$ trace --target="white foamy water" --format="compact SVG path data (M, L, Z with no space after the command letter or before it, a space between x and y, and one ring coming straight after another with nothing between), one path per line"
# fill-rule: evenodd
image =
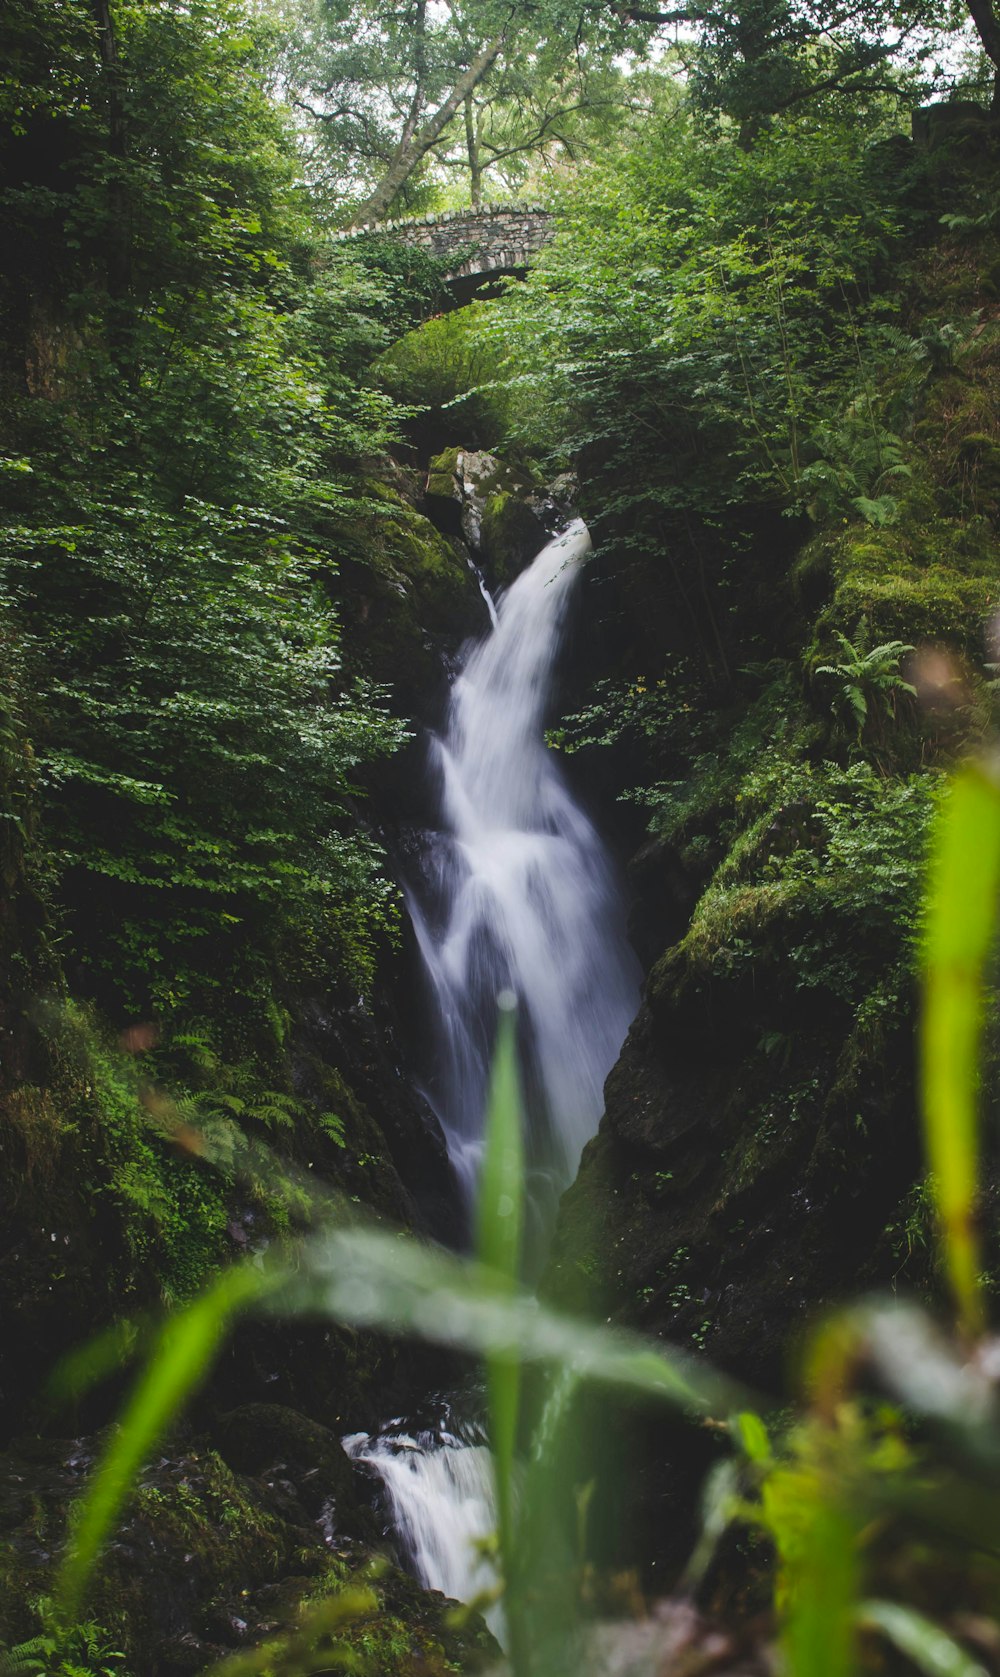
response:
M485 1098L496 1025L498 993L516 994L528 1124L526 1147L536 1224L550 1228L558 1195L575 1174L583 1145L596 1129L603 1105L603 1086L638 1004L639 967L626 939L621 899L600 838L574 799L542 732L569 601L591 538L580 521L551 542L501 598L493 631L473 648L452 688L445 726L431 744L431 766L440 787L440 821L427 878L407 896L432 997L433 1071L425 1091L441 1122L467 1200L473 1198L481 1153Z
M413 1434L386 1431L376 1437L362 1432L342 1440L347 1454L374 1467L385 1488L391 1516L404 1557L424 1587L439 1590L452 1599L469 1603L496 1587L496 1570L481 1548L496 1530L496 1510L491 1455L485 1442L461 1439L446 1430ZM501 1608L494 1604L484 1615L495 1635L502 1641L503 1624Z
M612 868L594 827L575 800L542 733L568 605L591 539L579 521L549 544L500 600L491 632L469 654L451 692L444 729L431 743L431 766L439 788L439 828L428 840L428 869L407 898L426 972L433 1040L425 1092L438 1115L468 1204L474 1199L482 1148L485 1101L501 992L515 993L526 1112L525 1141L536 1267L553 1224L558 1195L569 1183L603 1110L603 1085L639 1003L639 964L626 939L623 906ZM349 1454L379 1474L402 1553L421 1583L462 1601L472 1601L497 1582L480 1544L495 1532L496 1508L490 1452L479 1434L462 1438L442 1429L410 1435L393 1423L377 1435L357 1434L343 1441ZM498 1605L485 1616L502 1642L502 1614Z

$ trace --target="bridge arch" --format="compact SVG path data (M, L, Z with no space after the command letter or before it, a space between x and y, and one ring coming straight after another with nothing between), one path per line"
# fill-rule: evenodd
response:
M360 225L339 235L340 240L375 234L395 239L453 263L443 276L455 303L465 302L500 276L523 274L555 232L553 213L540 204L490 204L479 207Z

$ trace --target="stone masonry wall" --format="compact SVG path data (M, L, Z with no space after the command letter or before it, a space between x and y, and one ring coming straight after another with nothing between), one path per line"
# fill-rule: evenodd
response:
M525 267L555 232L552 213L539 205L515 205L489 204L477 209L467 209L360 226L341 234L342 239L373 233L386 234L426 250L437 257L456 256L455 268L446 275L447 280L496 272L506 272Z

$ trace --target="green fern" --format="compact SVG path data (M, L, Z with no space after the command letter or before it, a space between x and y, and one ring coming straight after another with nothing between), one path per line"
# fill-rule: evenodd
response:
M318 1126L327 1138L341 1148L345 1148L347 1144L345 1133L344 1119L331 1112L320 1113L317 1119Z
M859 743L869 717L872 702L877 701L882 714L895 718L896 697L901 691L916 698L916 688L900 674L900 659L915 649L912 645L895 640L869 648L867 624L862 618L858 644L854 644L841 631L834 631L842 654L841 661L816 667L816 675L829 677L838 682L839 688L831 702L831 710L848 709L855 721Z

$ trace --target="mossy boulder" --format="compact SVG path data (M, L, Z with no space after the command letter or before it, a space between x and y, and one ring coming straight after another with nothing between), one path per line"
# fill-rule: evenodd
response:
M888 530L854 524L839 534L821 536L801 555L798 576L807 584L818 571L827 573L833 592L816 622L816 645L822 645L833 628L853 637L864 620L875 643L898 639L913 643L944 643L982 656L985 626L1000 604L1000 541L986 518L959 519L932 515L922 520L907 520Z
M460 447L452 447L433 457L429 464L425 490L425 500L430 516L442 531L461 537L474 552L479 553L482 546L483 522L489 503L501 496L511 496L525 500L539 487L528 473L489 453Z
M550 537L535 507L519 493L502 488L489 496L483 510L480 534L480 552L487 578L494 589L507 588L539 552Z
M222 1458L237 1472L271 1480L285 1476L291 1479L307 1512L330 1531L347 1531L375 1543L379 1535L371 1510L370 1483L344 1451L338 1436L320 1423L281 1403L248 1403L226 1412L213 1424L211 1437Z
M236 1472L217 1451L192 1442L163 1452L144 1472L88 1589L86 1611L95 1644L125 1655L125 1671L136 1677L193 1677L227 1655L269 1640L279 1649L326 1601L351 1594L356 1604L337 1627L336 1639L363 1677L440 1677L456 1670L473 1672L497 1653L495 1642L475 1614L453 1623L450 1605L439 1595L422 1590L386 1557L342 1530L330 1487L342 1481L331 1434L302 1422L279 1406L255 1405L229 1415L222 1429L228 1453L246 1469ZM82 1488L101 1441L24 1438L0 1459L0 1645L12 1646L39 1633L66 1531L67 1510ZM277 1674L300 1670L302 1664L277 1652L271 1669Z
M485 607L462 547L385 485L374 483L366 487L372 513L342 526L337 534L344 588L338 590L338 603L345 625L345 659L350 671L388 684L396 708L404 713L423 712L440 683L444 657L486 624Z

